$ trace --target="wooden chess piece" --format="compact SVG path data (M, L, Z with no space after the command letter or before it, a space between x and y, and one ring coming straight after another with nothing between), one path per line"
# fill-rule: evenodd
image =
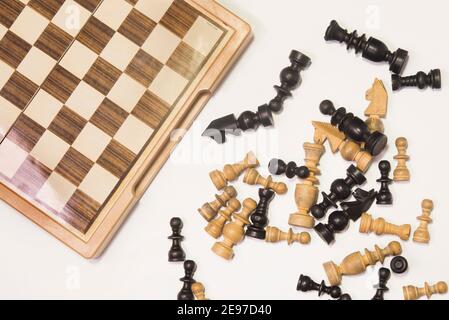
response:
M347 199L351 194L352 189L357 185L360 185L366 182L366 178L363 173L359 170L352 164L347 170L347 177L344 179L338 179L333 182L330 189L331 192L328 194L322 192L323 199L322 202L311 207L310 212L315 219L321 219L324 217L331 206L337 208L337 202Z
M238 163L231 165L225 165L223 171L216 170L211 172L209 175L217 190L221 190L227 186L228 182L234 181L246 170L251 168L255 168L259 166L259 162L253 152L249 152L246 156L244 160Z
M337 300L344 301L348 301L352 300L351 296L348 294L342 294L340 298Z
M397 274L402 274L406 272L408 268L408 261L402 256L397 256L393 258L390 263L390 267L393 272Z
M287 164L283 160L277 159L272 159L269 164L268 168L270 173L274 175L280 175L285 174L288 178L293 179L291 178L297 177L300 179L305 179L309 177L310 173L309 169L305 166L298 167L295 162L290 162Z
M418 72L415 76L402 77L398 75L392 74L392 87L394 91L396 91L404 87L416 87L422 90L430 87L433 89L441 89L441 73L440 69L434 69L427 74L424 72Z
M206 221L210 222L216 217L220 209L224 207L231 198L237 198L237 193L236 189L232 186L227 186L229 187L225 187L223 193L220 195L215 195L216 200L204 204L198 211Z
M416 218L421 221L419 226L415 231L413 235L413 241L426 244L429 243L430 239L430 235L428 229L428 224L432 222L430 215L434 207L433 201L428 199L424 199L426 200L423 200L421 205L422 209L422 215Z
M196 270L197 266L195 262L191 260L186 260L184 263L184 267L185 275L179 280L183 282L183 286L179 293L178 292L177 300L194 300L194 295L192 291L192 284L196 282L193 278L194 274Z
M313 281L309 276L302 275L301 274L297 284L297 291L307 292L312 291L318 291L318 296L322 296L323 294L327 294L331 296L332 298L337 299L341 297L342 293L342 291L340 287L336 286L332 286L330 287L325 284L324 280L319 284Z
M177 217L175 217L170 220L170 224L172 231L172 235L169 236L168 239L172 240L172 245L169 251L168 256L168 262L177 262L184 261L186 257L185 253L181 246L181 243L184 238L181 234L181 231L183 227L183 223L181 219Z
M379 283L377 286L377 290L375 296L371 299L376 301L380 301L384 300L384 296L385 292L389 291L389 288L387 287L387 283L391 276L391 272L389 269L385 268L380 268L378 272L379 278Z
M392 224L388 222L383 218L373 219L371 215L365 212L362 216L359 229L359 232L362 233L368 234L372 232L379 236L382 235L393 235L397 236L402 240L406 241L410 238L411 228L411 224L398 225Z
M205 295L205 288L203 284L199 282L196 282L192 284L191 288L196 300L208 300Z
M392 194L389 189L389 185L394 181L389 177L390 170L391 172L391 167L390 162L384 160L380 162L378 167L381 174L381 177L376 181L382 184L381 185L381 186L377 196L377 202L375 202L379 205L389 205L393 204L393 198Z
M274 191L270 189L259 189L259 195L260 199L255 211L251 216L250 221L251 219L251 224L247 228L245 235L254 238L262 240L266 239L266 232L265 228L267 227L269 221L268 218L268 211L270 202L272 201L275 195Z
M370 101L369 105L365 111L365 115L369 118L365 121L371 133L377 131L383 133L385 129L381 119L386 117L388 105L388 94L384 85L382 81L376 78L372 86L366 93L366 100Z
M249 217L254 211L257 206L257 202L250 198L244 200L243 204L243 208L241 212L233 215L235 221L226 224L223 230L223 234L224 240L221 242L216 242L212 248L212 251L223 258L229 260L233 258L234 254L233 247L242 241L244 237L245 233L244 227L250 224Z
M432 286L425 282L425 284L423 288L419 288L411 285L403 287L403 291L404 299L407 300L416 300L424 296L426 296L429 300L433 294L446 294L448 291L448 287L446 282L441 281L436 284Z
M292 228L289 228L288 232L284 232L278 228L270 226L266 228L266 242L275 243L281 242L286 240L289 246L295 242L303 244L310 244L311 240L310 234L306 232L296 233L293 232Z
M225 226L226 222L231 221L231 217L233 213L240 209L241 205L237 199L233 198L228 201L228 206L222 210L220 210L216 219L208 223L209 224L205 227L205 231L214 238L217 239L222 235L224 226Z
M411 158L405 153L407 153L408 143L407 139L403 137L401 137L396 140L396 147L398 151L398 154L393 158L398 161L397 167L396 168L393 173L394 179L394 181L410 181L410 173L407 167L407 161Z
M360 274L366 271L367 266L374 265L378 262L383 263L386 256L396 256L402 254L402 248L399 242L394 241L389 243L386 248L382 249L376 245L374 251L365 250L364 255L359 252L352 253L345 258L340 265L338 265L331 261L323 264L323 266L327 275L331 285L340 285L343 275L355 275Z
M278 194L283 194L287 193L288 189L285 183L279 182L274 182L271 176L269 176L266 178L260 175L257 170L253 169L250 169L246 171L243 182L250 185L258 185L262 186L267 189L271 189L272 190Z
M354 47L356 54L362 51L362 57L373 62L387 62L390 66L390 71L396 74L401 74L408 60L408 51L401 49L399 49L394 52L390 52L386 45L381 41L375 38L371 37L367 40L365 35L358 37L357 30L351 33L339 26L339 25L334 19L330 24L326 31L325 36L325 41L337 41L346 44L348 50Z
M340 108L336 109L333 103L329 100L324 100L320 105L320 110L322 114L331 116L331 124L339 129L348 138L356 142L364 144L364 148L373 156L379 155L386 147L388 140L384 134L378 131L371 133L367 125L363 120L351 113L347 113L346 108Z

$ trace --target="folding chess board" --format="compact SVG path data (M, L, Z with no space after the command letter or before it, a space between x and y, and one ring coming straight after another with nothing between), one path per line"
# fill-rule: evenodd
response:
M217 84L249 39L250 31L248 25L212 0L0 0L0 197L36 223L85 257L91 258L99 255L168 157L171 150L179 139L172 135L175 129L186 129L204 105Z

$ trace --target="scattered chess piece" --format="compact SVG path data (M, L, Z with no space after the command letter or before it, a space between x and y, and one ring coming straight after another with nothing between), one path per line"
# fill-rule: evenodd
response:
M410 181L410 174L406 164L407 162L410 158L406 153L407 153L408 143L407 139L403 137L401 137L396 140L396 147L398 151L398 155L397 155L393 158L398 161L397 167L396 168L393 173L394 179L394 181Z
M289 246L295 242L303 244L310 244L311 240L310 234L306 232L303 232L295 234L291 228L289 228L288 232L284 232L276 227L266 227L266 242L275 243L281 242L286 240Z
M389 291L389 288L387 287L387 283L391 276L391 272L389 269L385 268L380 268L378 273L379 277L379 283L377 286L377 290L375 295L372 299L372 300L379 301L384 300L384 296L385 292Z
M382 235L393 235L397 236L402 240L406 241L410 238L411 228L411 224L398 225L392 224L388 222L383 218L378 218L374 220L370 214L364 213L362 216L360 224L359 232L368 234L372 232L379 236Z
M259 166L259 162L253 152L249 152L246 156L244 160L238 163L231 165L225 165L223 171L216 170L211 172L209 175L217 190L221 190L227 186L228 182L234 181L246 170L251 168L255 168Z
M365 250L364 255L359 252L352 253L344 259L340 265L338 265L331 261L323 264L323 266L327 275L331 285L340 285L343 275L355 275L360 274L366 271L367 266L374 265L378 262L383 263L386 256L396 256L402 254L402 248L399 242L394 241L389 243L386 248L382 249L376 245L374 251Z
M179 293L178 292L177 300L194 300L194 295L192 291L192 284L196 282L193 278L194 274L196 270L197 266L195 262L191 260L186 260L184 263L184 267L185 275L179 280L183 282L183 286Z
M348 301L352 300L351 296L348 294L342 294L340 298L338 300L344 301Z
M290 162L287 164L282 160L278 159L274 159L270 161L268 168L271 174L276 175L280 175L284 174L290 179L294 178L295 176L301 179L305 179L309 177L310 173L309 169L305 166L298 167L295 162Z
M224 226L225 226L226 222L231 221L231 215L242 207L240 203L237 199L233 198L228 201L228 206L222 210L220 210L216 219L208 223L209 224L205 227L205 231L214 238L217 239L222 235Z
M272 112L278 113L282 110L285 99L291 96L291 91L301 84L301 77L300 72L304 70L311 64L311 60L305 55L294 49L290 55L291 66L283 69L280 75L281 85L275 87L277 92L277 96L267 104L260 106L257 112L247 111L242 113L238 118L233 114L212 121L201 136L209 137L220 144L226 143L226 134L238 135L249 130L257 130L261 125L265 127L273 126L274 122Z
M339 129L348 138L359 143L364 143L365 150L366 150L373 156L379 155L386 147L388 140L386 136L382 133L377 131L372 133L370 131L367 124L361 119L351 113L347 113L346 109L342 107L337 110L334 105L330 100L324 100L320 105L320 110L322 114L331 116L331 124Z
M388 94L384 85L382 81L376 78L372 87L366 93L366 100L370 101L369 105L365 111L365 116L369 117L365 122L372 133L377 131L383 133L385 129L381 119L386 117L387 113L388 103Z
M229 260L233 258L234 254L233 247L242 241L244 237L245 233L244 227L250 224L249 217L254 211L257 206L257 202L250 198L244 200L243 204L243 208L241 212L233 215L235 221L226 224L223 230L223 234L224 240L221 242L216 242L212 248L212 251L223 258Z
M236 189L232 186L227 186L229 187L225 187L223 193L220 195L215 195L216 200L204 204L198 211L205 220L209 222L213 220L217 215L220 209L224 207L231 198L237 198L237 193Z
M199 282L196 282L192 284L191 288L196 300L208 300L205 295L205 288L203 284Z
M265 228L267 227L269 221L268 216L269 204L273 199L275 195L274 191L270 189L259 189L259 194L260 200L256 208L255 212L250 216L251 224L247 228L245 235L254 238L262 240L266 239L266 232Z
M428 224L432 222L430 215L434 207L433 201L428 199L424 199L426 200L423 200L421 205L422 209L422 215L416 218L421 221L419 226L415 231L413 235L413 241L426 244L429 243L430 239L430 235L428 229Z
M392 75L392 87L394 91L399 90L404 87L417 87L420 89L425 89L429 87L433 89L441 89L441 73L440 69L434 69L427 74L424 72L418 72L415 76L402 77L398 75Z
M328 219L328 223L326 224L321 223L316 225L314 229L317 233L323 240L329 244L333 243L335 240L335 233L340 233L347 229L349 224L350 220L357 221L363 213L369 210L374 201L375 197L375 191L373 190L363 199L361 199L354 202L350 202L342 204L343 211L336 211L330 214Z
M404 299L407 300L416 300L424 296L426 296L429 300L433 294L446 294L448 290L448 287L446 282L441 281L436 284L432 286L430 285L426 282L423 288L419 288L414 286L404 286L403 289Z
M390 263L390 267L393 272L397 274L402 274L406 272L408 268L408 261L402 256L397 256L393 258Z
M347 170L347 177L344 179L338 179L333 182L330 189L330 194L322 193L323 198L322 202L311 207L310 211L313 216L317 219L321 219L324 217L331 206L337 208L337 202L347 199L351 194L352 189L357 185L360 185L366 182L366 178L363 173L359 170L352 164Z
M346 44L348 50L354 47L356 54L362 51L362 57L373 62L387 62L390 66L390 71L396 74L401 74L408 60L408 51L400 49L394 52L390 52L386 45L378 39L371 37L367 40L365 35L358 37L357 31L350 33L346 30L340 27L338 23L334 20L333 20L326 31L325 38L326 41L337 41Z
M389 189L389 186L393 181L389 176L391 170L391 166L389 161L384 160L380 162L378 167L381 174L381 177L376 181L382 184L381 185L381 186L377 196L377 202L375 202L379 205L389 205L393 204L393 198L392 194Z
M283 194L287 193L288 189L285 183L279 182L274 182L271 176L269 176L265 178L259 174L257 170L253 169L250 169L246 171L243 182L250 185L259 185L264 187L264 188L273 190L275 193L279 194Z
M168 262L177 262L184 261L186 257L185 253L181 246L181 243L184 238L181 234L181 231L183 227L183 223L181 219L177 217L175 217L170 220L170 224L172 231L172 235L169 236L168 239L172 240L172 245L169 251L168 256Z
M326 286L324 280L319 284L313 281L309 276L301 275L298 281L297 286L297 291L307 292L312 291L318 291L318 296L322 296L323 294L327 294L331 296L332 298L337 299L341 297L342 293L342 291L340 287L336 286Z

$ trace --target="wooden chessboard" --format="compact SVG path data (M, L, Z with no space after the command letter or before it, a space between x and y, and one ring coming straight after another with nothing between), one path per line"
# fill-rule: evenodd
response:
M85 257L89 258L98 256L161 167L179 138L172 135L173 130L187 128L204 105L219 81L250 38L249 26L214 1L205 0L0 0L0 197L36 223Z

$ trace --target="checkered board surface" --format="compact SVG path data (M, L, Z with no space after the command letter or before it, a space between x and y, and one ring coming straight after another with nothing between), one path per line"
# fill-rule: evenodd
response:
M86 234L113 192L118 186L172 107L196 77L226 32L182 0L0 0L0 155L0 181L47 214L82 234Z

